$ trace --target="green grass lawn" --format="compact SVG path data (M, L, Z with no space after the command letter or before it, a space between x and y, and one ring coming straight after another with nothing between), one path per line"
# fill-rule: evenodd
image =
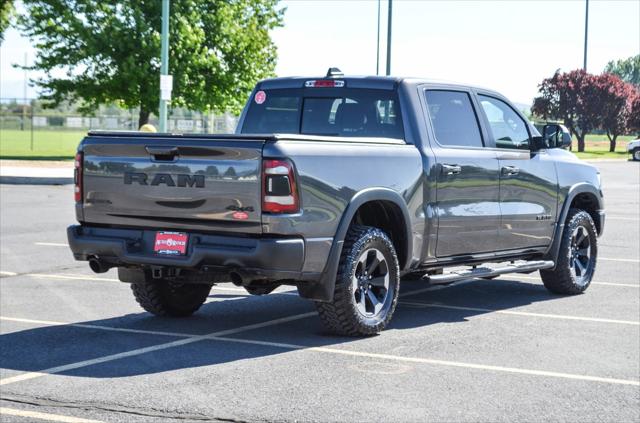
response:
M79 143L87 132L77 131L49 130L33 130L33 151L31 148L31 131L27 131L0 129L0 158L7 159L22 159L57 160L72 159Z
M629 155L626 150L626 146L629 141L636 138L633 136L619 136L616 143L616 152L609 152L609 142L606 135L599 135L591 134L587 136L586 141L585 152L581 153L577 152L578 147L575 138L572 147L572 152L582 159L598 159L602 158L611 159L628 159Z
M77 146L87 132L81 131L47 130L34 130L33 135L33 151L31 147L31 132L27 131L0 129L0 158L9 159L21 159L56 160L73 159ZM576 153L577 156L583 159L611 158L620 159L627 159L626 143L635 137L631 136L619 136L616 151L612 153L608 152L609 144L606 135L588 135L585 153ZM573 151L577 152L577 144L574 140Z

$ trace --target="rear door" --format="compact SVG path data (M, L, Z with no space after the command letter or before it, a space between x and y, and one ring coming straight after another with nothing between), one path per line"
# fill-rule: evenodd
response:
M457 89L426 89L424 93L428 110L428 123L432 131L432 149L436 158L437 185L436 213L438 217L438 234L436 250L436 257L454 256L495 251L498 246L498 228L500 220L499 195L499 169L496 151L484 147L484 138L472 97L469 92Z
M261 233L261 157L264 140L229 136L229 138L196 138L177 136L155 137L117 136L93 136L83 141L84 165L84 222L109 225L228 232Z
M557 178L555 164L544 149L533 152L530 151L531 135L528 124L506 101L488 94L479 94L478 99L491 136L495 144L500 166L500 203L502 215L500 227L500 240L502 249L523 249L548 245L551 241L557 214L558 195Z

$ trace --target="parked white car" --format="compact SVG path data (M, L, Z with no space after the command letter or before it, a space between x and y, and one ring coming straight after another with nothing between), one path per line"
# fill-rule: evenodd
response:
M630 141L627 145L627 150L629 154L631 154L634 161L640 161L640 138Z

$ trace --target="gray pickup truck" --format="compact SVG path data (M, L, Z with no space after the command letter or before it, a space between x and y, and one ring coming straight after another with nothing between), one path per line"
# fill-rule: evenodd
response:
M596 266L597 238L603 231L605 213L599 172L564 149L571 139L560 125L545 125L542 134L501 94L481 88L410 78L382 77L346 77L332 68L325 77L267 79L257 84L239 120L236 134L212 135L92 132L82 141L77 152L75 198L78 224L68 228L69 244L76 260L85 260L98 273L117 267L120 280L130 283L135 298L145 310L157 315L188 316L204 303L214 283L231 282L256 295L268 294L280 285L296 286L300 295L315 302L320 317L330 331L347 335L369 335L379 332L389 323L397 303L401 276L439 285L469 278L492 278L502 274L540 272L544 285L555 294L579 294L589 286Z

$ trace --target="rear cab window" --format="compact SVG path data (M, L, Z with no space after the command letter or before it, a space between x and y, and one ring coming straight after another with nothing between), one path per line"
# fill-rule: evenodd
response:
M437 143L444 147L470 147L479 148L484 146L478 119L468 93L463 91L443 90L438 89L436 90L425 90L425 96L429 112L429 118L433 127Z
M251 98L241 131L244 134L260 134L271 133L347 137L366 137L404 139L404 131L396 92L390 90L362 88L301 88L299 89L281 89L259 90Z

